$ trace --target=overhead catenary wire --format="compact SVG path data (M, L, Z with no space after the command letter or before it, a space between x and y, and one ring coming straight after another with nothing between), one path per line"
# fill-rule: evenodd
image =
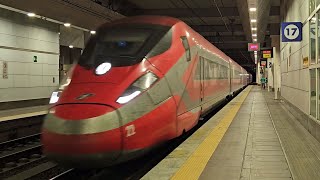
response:
M200 21L202 21L205 25L209 25L196 13L193 9L193 8L190 7L184 0L180 0L187 8L191 10L191 11L196 17L200 19Z
M222 20L223 21L226 28L229 32L231 32L227 25L227 24L223 18L223 16L219 7L216 2L216 0L212 0L210 1L214 4L218 11Z

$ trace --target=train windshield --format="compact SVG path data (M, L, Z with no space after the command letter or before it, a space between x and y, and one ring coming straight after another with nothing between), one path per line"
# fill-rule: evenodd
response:
M97 34L92 37L87 44L85 49L78 63L82 66L90 68L91 67L95 67L100 64L104 62L110 62L114 66L127 66L135 64L141 61L162 38L169 32L170 27L154 25L132 25L120 25L109 27L100 28Z

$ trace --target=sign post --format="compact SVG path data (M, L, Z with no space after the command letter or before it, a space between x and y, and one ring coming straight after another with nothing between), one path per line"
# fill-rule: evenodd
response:
M274 92L275 94L274 99L276 99L277 101L278 97L278 78L276 76L276 69L279 67L277 67L278 65L277 64L279 63L279 59L277 58L280 56L276 56L273 58L274 66L273 70L274 86ZM276 47L273 47L273 50L276 51L277 51Z

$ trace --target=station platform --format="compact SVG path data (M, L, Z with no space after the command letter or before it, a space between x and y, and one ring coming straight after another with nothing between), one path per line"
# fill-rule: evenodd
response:
M197 179L250 180L260 180L264 179L279 180L299 179L308 180L320 179L320 144L295 118L286 108L283 100L274 100L273 93L263 90L258 86L249 86L216 114L183 143L158 164L141 179L145 180L162 179Z
M43 105L41 106L36 106L21 108L12 109L8 110L1 110L0 113L0 122L12 120L24 118L36 116L43 115L47 114L49 106L50 105Z

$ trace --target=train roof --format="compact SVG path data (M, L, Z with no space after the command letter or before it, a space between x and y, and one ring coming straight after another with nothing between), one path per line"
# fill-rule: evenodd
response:
M154 24L166 26L170 27L182 21L176 18L165 16L147 16L143 15L145 16L136 16L128 17L118 20L115 21L110 24L118 24L129 23ZM109 24L111 23L106 23Z
M139 16L133 16L120 19L117 20L111 23L107 23L103 25L103 27L116 25L119 24L131 24L129 23L136 24L152 24L166 26L170 27L175 25L176 24L181 22L183 23L191 29L195 33L202 37L203 41L207 43L203 44L208 47L208 49L212 50L216 53L220 55L222 57L227 61L231 61L231 63L235 65L239 68L243 68L236 62L219 49L211 43L207 41L204 37L194 30L189 26L181 20L176 18L165 16L144 15L143 15Z

